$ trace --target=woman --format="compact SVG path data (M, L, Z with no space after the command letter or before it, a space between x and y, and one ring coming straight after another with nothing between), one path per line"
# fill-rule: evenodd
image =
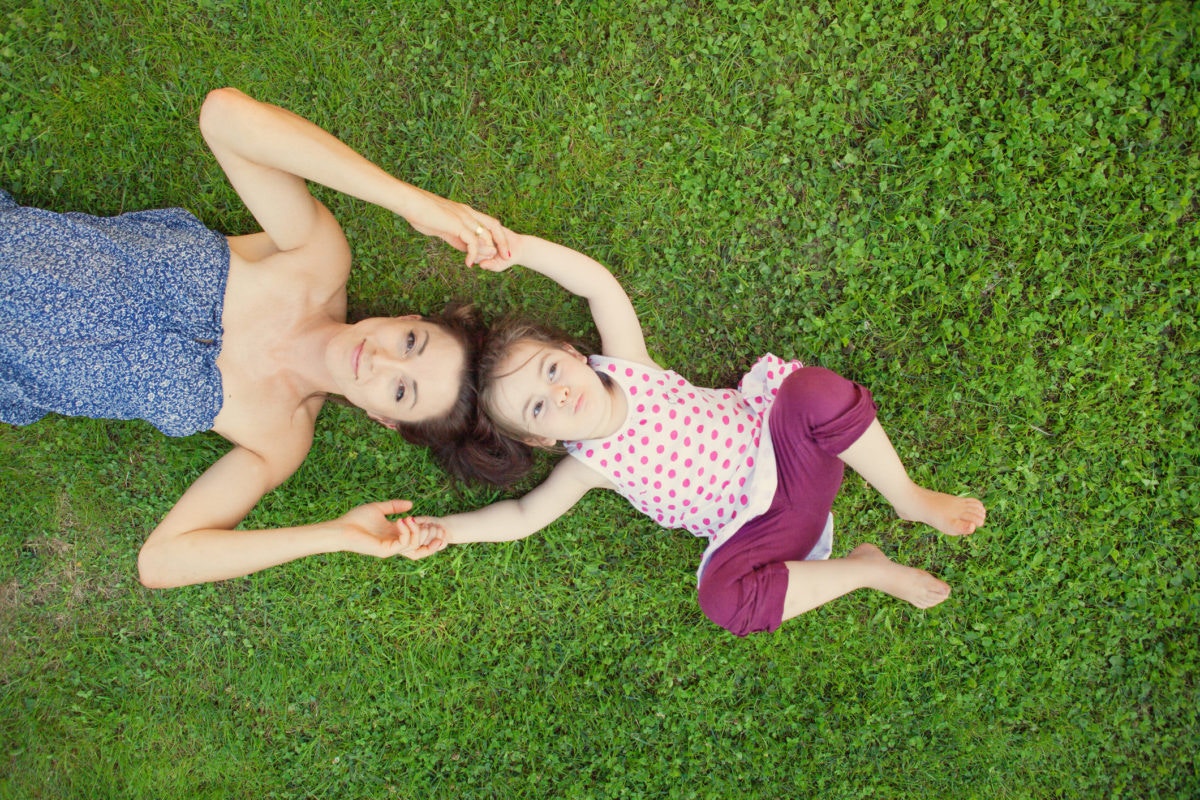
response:
M200 112L200 127L205 140L262 231L248 236L221 237L178 208L102 218L21 208L0 191L0 420L25 425L49 411L90 416L147 419L172 436L213 429L234 446L194 482L145 541L138 560L140 579L148 587L169 587L236 577L315 553L349 551L378 556L419 555L425 550L387 517L410 509L408 501L394 500L361 506L333 521L277 530L233 530L264 495L278 486L299 467L311 446L316 416L329 394L342 396L378 421L424 443L461 432L473 403L471 326L458 319L377 318L345 323L350 250L339 224L307 188L307 179L392 210L422 233L439 237L466 254L467 265L506 251L506 231L495 219L395 179L321 129L291 113L228 88L209 93Z

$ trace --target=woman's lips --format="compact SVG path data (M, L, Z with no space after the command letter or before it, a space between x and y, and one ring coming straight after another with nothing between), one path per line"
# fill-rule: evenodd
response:
M362 354L365 343L364 339L352 352L351 360L352 364L352 369L355 380L358 379L359 368Z

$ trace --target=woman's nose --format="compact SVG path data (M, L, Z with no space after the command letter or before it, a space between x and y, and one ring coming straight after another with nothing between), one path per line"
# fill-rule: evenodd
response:
M384 349L376 349L372 355L371 365L373 372L389 371L397 367L402 360L394 354Z

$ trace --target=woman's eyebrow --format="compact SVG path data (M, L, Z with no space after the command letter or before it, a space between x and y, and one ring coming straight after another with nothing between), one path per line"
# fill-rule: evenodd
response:
M418 399L419 392L418 389L418 383L415 378L410 381L413 399L409 409L415 409ZM424 338L416 352L416 356L421 356L425 350L430 340L430 334L426 330Z

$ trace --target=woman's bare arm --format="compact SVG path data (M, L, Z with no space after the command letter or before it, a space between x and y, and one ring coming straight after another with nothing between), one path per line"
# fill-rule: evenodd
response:
M283 108L258 101L231 87L209 92L200 111L200 127L205 140L248 209L280 250L289 250L305 245L314 227L315 198L307 191L307 179L388 209L406 219L417 231L438 237L467 254L468 265L508 248L507 233L497 220L460 203L450 201L395 178L316 125Z
M419 558L441 548L439 543L423 540L401 521L392 521L388 516L406 512L412 504L400 499L362 505L339 518L315 524L268 530L233 530L260 499L290 475L292 470L272 471L261 456L237 445L195 480L143 545L138 560L140 581L150 588L164 588L221 580L248 574L317 553L346 551L381 557L397 555Z

